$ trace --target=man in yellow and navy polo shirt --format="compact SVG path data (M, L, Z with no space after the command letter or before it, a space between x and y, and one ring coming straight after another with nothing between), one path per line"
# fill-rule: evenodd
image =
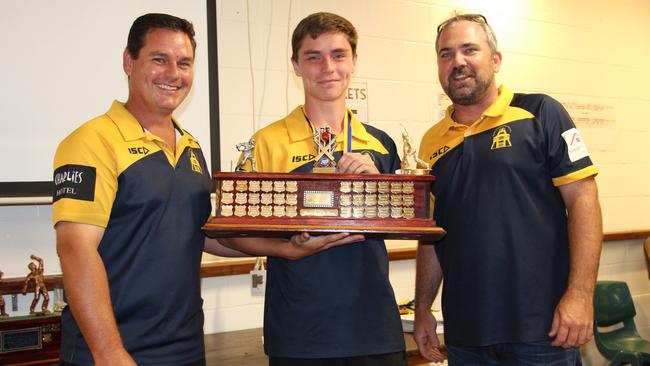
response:
M593 315L592 300L600 253L602 234L600 209L594 176L597 172L590 159L579 132L562 106L547 95L515 94L504 86L497 88L494 74L499 71L502 55L497 49L496 38L484 17L477 14L458 14L440 24L436 43L439 78L444 90L453 102L443 119L424 135L420 148L420 158L428 162L436 179L432 191L435 197L435 220L448 231L446 238L434 245L419 245L417 259L415 338L421 353L431 360L441 360L435 330L436 320L429 311L436 291L444 276L442 300L445 331L444 336L450 365L503 364L575 365L581 362L578 347L591 339Z
M60 360L65 365L204 365L203 316L200 289L200 261L205 239L201 229L209 215L212 180L198 142L171 115L188 94L192 85L195 46L193 25L186 20L164 14L147 14L136 19L131 28L123 60L124 70L128 77L129 95L126 103L114 102L108 112L82 125L60 143L54 161L54 177L53 218L68 304L62 315L62 340Z
M388 275L388 257L383 240L366 240L360 243L336 246L314 255L297 260L282 259L269 253L268 239L228 240L223 243L246 253L268 255L267 280L264 323L264 344L272 366L348 365L365 366L394 366L407 365L400 317ZM352 24L340 16L329 13L315 13L302 20L294 31L292 39L293 54L292 61L295 73L302 78L306 104L298 107L286 117L258 131L253 137L255 141L254 155L259 172L308 173L312 171L317 152L313 137L315 129L328 126L336 136L335 156L338 172L343 174L394 173L400 166L394 142L386 133L369 125L360 123L346 107L345 94L356 63L357 34Z

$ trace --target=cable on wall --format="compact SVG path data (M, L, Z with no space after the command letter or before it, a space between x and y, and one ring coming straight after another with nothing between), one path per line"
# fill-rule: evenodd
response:
M247 12L247 30L248 42L249 64L249 68L251 80L251 90L253 122L252 126L253 128L253 134L257 131L260 125L264 102L266 86L266 78L268 67L269 52L273 14L273 9L274 7L273 0L270 1L270 9L268 23L267 37L266 41L265 58L263 70L262 87L259 107L256 114L255 92L256 88L255 81L255 74L253 66L252 43L252 30L251 21L250 0L247 0L246 4Z

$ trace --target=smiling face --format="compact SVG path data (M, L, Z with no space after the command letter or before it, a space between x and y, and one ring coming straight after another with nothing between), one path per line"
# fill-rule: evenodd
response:
M136 60L126 49L123 56L124 71L129 76L129 98L125 106L137 116L143 113L148 113L163 116L169 116L179 106L189 93L193 82L194 51L189 37L183 32L160 28L155 28L146 33L145 42Z
M329 101L344 101L346 90L356 66L356 57L353 53L350 43L345 34L338 32L328 32L320 35L314 39L308 35L303 38L296 60L292 60L295 73L302 78L306 100Z
M499 70L501 62L501 52L491 52L485 33L479 24L471 21L463 20L451 24L445 27L441 34L438 42L437 57L439 79L443 89L453 102L460 105L474 105L488 102L497 95L497 90L494 76Z

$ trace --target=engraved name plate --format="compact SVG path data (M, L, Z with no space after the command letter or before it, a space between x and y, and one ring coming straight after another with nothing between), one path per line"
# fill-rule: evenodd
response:
M330 191L305 191L303 197L303 206L310 208L332 208L334 203L334 192Z

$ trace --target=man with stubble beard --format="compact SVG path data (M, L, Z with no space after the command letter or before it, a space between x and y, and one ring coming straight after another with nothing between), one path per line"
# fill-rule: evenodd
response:
M453 103L442 120L424 134L420 148L420 158L428 163L437 179L432 187L435 220L449 234L435 245L419 244L417 259L415 329L414 337L423 356L434 361L442 360L431 305L443 277L442 303L445 328L444 336L450 365L501 364L575 365L581 363L578 347L592 339L593 308L592 300L601 249L602 227L595 177L597 173L578 130L565 110L558 102L546 95L514 93L504 86L497 87L495 75L500 69L502 57L494 33L483 16L478 14L456 14L438 26L436 45L439 81Z

